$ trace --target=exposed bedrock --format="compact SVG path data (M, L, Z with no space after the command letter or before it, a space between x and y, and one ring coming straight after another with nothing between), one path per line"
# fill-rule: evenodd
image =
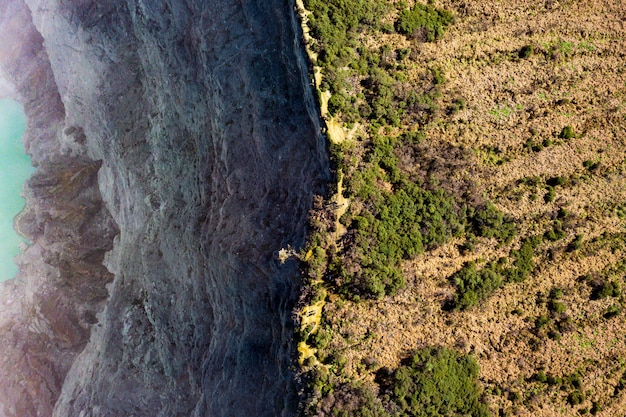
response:
M23 2L0 0L0 95L18 100L23 104L29 121L24 140L26 147L38 169L25 188L28 209L19 220L19 228L34 243L19 259L22 271L15 280L0 284L0 417L51 416L65 377L74 360L89 340L90 330L107 297L106 284L114 278L102 264L106 250L110 250L118 228L103 203L97 184L99 163L87 157L80 129L64 131L64 110L42 42L42 38L32 24L31 15Z
M292 309L299 287L298 264L292 260L281 265L275 254L287 244L297 248L304 242L308 212L314 193L321 193L328 175L324 147L292 5L281 0L250 1L242 0L147 0L111 1L25 0L44 45L35 59L24 58L34 69L52 68L45 84L60 101L56 106L39 106L47 118L40 123L38 112L28 112L30 130L36 122L54 139L48 154L58 154L65 165L48 164L53 174L33 178L29 187L42 183L42 192L29 199L30 208L19 224L36 242L23 257L30 262L55 237L59 245L86 251L82 276L71 259L57 267L63 279L42 276L32 288L47 286L63 294L63 302L75 313L81 338L67 354L46 394L56 416L292 416L297 399L291 368L294 355ZM3 62L3 74L17 86L20 100L37 102L42 93L29 82L8 75ZM47 197L76 214L57 218L41 214ZM35 307L48 299L30 304L22 289L30 267L25 264L23 278L12 285L19 303ZM1 329L21 341L35 338L17 318L24 334ZM7 399L2 397L5 415L38 415L33 411L12 413ZM39 135L30 133L30 152L39 153ZM104 261L110 273L97 273L102 256L112 246ZM41 384L28 395L37 400ZM51 185L46 182L57 175L60 182ZM76 197L62 200L67 191ZM64 242L60 230L69 230ZM56 107L53 117L45 113Z

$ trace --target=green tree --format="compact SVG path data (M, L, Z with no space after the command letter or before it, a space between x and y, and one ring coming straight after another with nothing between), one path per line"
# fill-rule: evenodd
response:
M413 356L409 365L400 367L396 370L392 379L391 397L400 410L396 415L422 417L458 416L489 417L488 407L481 401L482 390L477 380L479 369L478 365L472 357L441 347L435 347L418 350Z

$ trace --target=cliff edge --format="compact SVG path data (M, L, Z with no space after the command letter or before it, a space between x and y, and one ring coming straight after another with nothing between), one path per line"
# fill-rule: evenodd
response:
M33 243L20 258L21 274L1 288L0 416L219 416L271 416L292 414L298 397L290 367L294 359L292 309L299 287L298 265L293 260L281 265L276 255L283 246L301 247L314 194L322 192L329 171L293 8L284 2L220 1L79 1L4 0L0 2L0 77L3 92L23 102L29 122L24 142L38 170L26 186L27 208L17 224Z

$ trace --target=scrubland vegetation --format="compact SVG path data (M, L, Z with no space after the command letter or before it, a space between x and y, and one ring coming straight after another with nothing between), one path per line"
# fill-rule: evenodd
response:
M347 210L337 211L337 198L321 195L311 216L311 237L301 256L308 283L300 304L324 306L319 326L302 326L299 336L308 355L302 361L303 400L302 415L336 416L471 416L619 414L626 399L626 324L622 291L626 274L626 76L621 56L626 49L626 36L618 21L620 2L555 3L517 2L513 3L441 1L305 0L315 66L321 67L320 100L326 120L341 123L344 135L329 138L340 191L350 201Z

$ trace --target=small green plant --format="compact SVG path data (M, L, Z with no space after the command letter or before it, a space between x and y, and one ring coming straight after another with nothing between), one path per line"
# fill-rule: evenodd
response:
M609 319L617 316L621 313L622 309L621 306L617 305L610 305L606 310L603 315L604 319Z
M562 314L565 310L565 305L561 302L554 300L550 300L548 307L551 312L558 314Z
M585 399L585 397L583 393L579 390L575 390L569 394L567 400L570 405L578 405L582 403Z
M560 53L561 53L566 56L567 56L571 55L573 51L574 45L572 42L562 40L556 45L555 50Z
M576 135L575 134L573 129L570 125L566 125L562 130L559 135L559 138L566 139L570 139L575 138Z
M583 167L589 171L589 172L593 172L595 171L599 168L600 164L600 162L598 162L590 160L587 160L583 161Z
M532 45L524 45L520 50L518 54L519 58L526 59L533 55L534 49Z
M584 235L582 234L577 234L572 242L568 245L567 250L571 252L580 250L583 246Z
M503 106L498 105L490 110L490 114L495 118L495 120L505 119L509 117L510 115L514 113L514 109L511 107L507 105L503 105Z

